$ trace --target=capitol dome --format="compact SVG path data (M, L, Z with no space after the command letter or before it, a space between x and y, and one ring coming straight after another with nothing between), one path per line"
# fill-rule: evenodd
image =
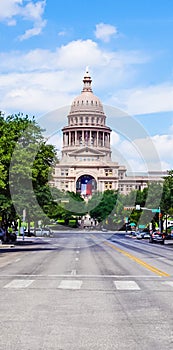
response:
M97 114L104 114L103 107L101 102L98 97L94 95L92 89L91 84L92 80L88 71L87 69L83 80L84 85L80 95L76 97L72 103L71 107L70 114L74 114L83 112L87 112Z

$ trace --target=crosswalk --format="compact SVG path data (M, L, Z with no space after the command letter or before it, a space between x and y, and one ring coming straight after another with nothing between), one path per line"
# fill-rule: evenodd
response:
M0 289L28 289L26 288L35 289L47 289L52 288L58 290L79 290L81 289L90 291L99 290L132 291L140 292L139 291L153 290L158 291L156 290L164 291L173 290L173 280L165 280L153 279L141 280L137 281L130 279L126 280L120 279L112 279L108 281L103 280L85 279L70 278L70 275L69 278L59 279L61 278L55 279L45 279L47 278L42 279L36 278L37 279L20 278L16 278L11 280L7 282L5 278L2 282L2 279L0 285Z

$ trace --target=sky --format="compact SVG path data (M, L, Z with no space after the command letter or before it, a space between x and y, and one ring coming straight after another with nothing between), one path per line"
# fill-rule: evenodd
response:
M0 110L7 115L21 112L30 116L34 115L45 126L51 123L50 131L53 136L52 140L60 150L62 140L59 132L62 126L67 123L66 114L73 100L81 91L83 85L82 81L87 65L93 81L93 91L108 108L107 123L112 129L112 148L119 157L121 163L125 163L129 170L144 171L152 163L150 169L160 169L165 170L173 168L173 51L173 0L121 0L94 1L90 0L82 2L78 0L0 0ZM111 118L112 108L129 115L128 126L123 134L117 130L116 118ZM136 131L132 139L129 133L131 120ZM157 159L153 160L154 150L158 155ZM153 146L148 146L151 141Z

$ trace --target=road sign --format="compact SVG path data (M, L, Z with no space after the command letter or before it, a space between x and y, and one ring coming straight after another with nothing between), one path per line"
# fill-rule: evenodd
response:
M139 225L138 228L141 229L145 228L145 225Z
M155 213L160 213L160 209L152 209L152 212Z
M124 210L132 210L136 208L134 207L129 207L131 206L127 207L124 207Z

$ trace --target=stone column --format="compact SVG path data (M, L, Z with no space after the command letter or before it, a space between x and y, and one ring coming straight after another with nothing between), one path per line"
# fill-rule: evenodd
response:
M82 145L84 145L84 130L82 130Z
M69 132L67 132L67 144L69 147Z
M96 136L97 134L96 139L96 145L98 148L98 136L99 134L97 130L97 132Z

